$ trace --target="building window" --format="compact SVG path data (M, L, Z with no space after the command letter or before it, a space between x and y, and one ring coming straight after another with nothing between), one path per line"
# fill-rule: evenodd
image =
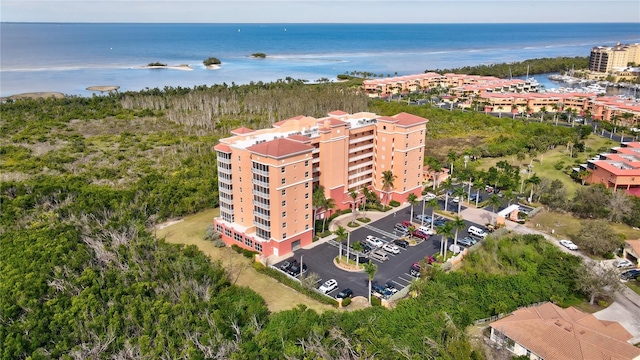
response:
M309 204L305 204L305 209L306 211L309 207Z
M305 195L305 199L308 199L309 198L309 194L307 192Z
M286 179L284 178L282 178L281 183L282 184L284 185L286 183Z
M286 233L283 233L282 237L284 240L287 236Z
M404 165L407 166L408 164L407 160L406 162L405 160Z
M309 166L309 161L307 160L305 160L305 166Z
M286 202L284 199L282 202L282 207L286 206Z
M281 192L282 196L285 196L286 194L286 189L283 189Z
M309 187L309 183L307 183L309 182L305 183L305 188L308 188Z
M282 167L281 169L281 173L285 173L285 167Z
M258 252L262 252L262 245L256 242L254 245L254 247Z
M283 229L286 228L286 222L284 222L283 221L282 226Z
M229 229L225 229L224 231L226 236L231 237L231 230Z
M308 230L309 229L309 225L307 225L309 224L305 225L305 230Z
M234 236L234 240L238 242L242 243L243 239L242 235L237 233L234 233L233 236Z
M253 241L251 239L247 238L245 238L245 245L250 246L248 247L252 247L253 245Z
M406 168L404 171L404 175L407 175L407 171Z
M222 226L218 224L216 224L216 231L220 233L222 233Z
M406 134L406 139L409 139L409 134Z
M286 216L286 211L284 212L282 212L282 217L285 218Z
M305 214L305 220L308 220L309 216L309 214Z
M309 176L309 172L305 172L305 177L308 177Z

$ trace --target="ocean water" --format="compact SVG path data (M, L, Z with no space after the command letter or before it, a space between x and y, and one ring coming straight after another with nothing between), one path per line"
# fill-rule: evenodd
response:
M123 91L168 86L188 87L226 83L246 84L252 81L272 81L289 77L313 82L323 78L334 80L338 74L354 71L365 71L387 75L420 73L427 69L451 68L460 66L518 61L532 58L566 56L588 56L592 46L640 42L640 25L636 23L592 24L301 24L102 24L68 23L0 23L0 96L37 91L56 91L71 95L90 96L89 86L118 85ZM170 65L190 64L193 70L145 69L145 65L156 61ZM221 69L207 70L201 62L208 57L218 57L222 62ZM250 58L256 51L268 54L266 59Z

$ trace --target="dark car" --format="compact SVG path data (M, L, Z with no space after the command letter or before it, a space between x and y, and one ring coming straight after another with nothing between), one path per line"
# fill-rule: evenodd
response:
M386 289L390 291L393 295L394 294L398 292L398 290L392 282L386 282L385 285Z
M297 265L297 260L293 259L288 259L281 264L280 268L282 271L286 271L293 265Z
M637 280L640 275L640 269L633 269L623 272L621 275L621 279L626 280L630 280L635 279Z
M353 292L351 289L347 288L346 288L342 290L336 295L336 298L342 298L340 299L349 298L353 296Z
M296 263L296 264L290 266L287 271L290 274L288 275L294 276L294 277L306 272L307 272L307 265L305 264L303 264L302 269L302 273L299 264Z
M444 226L447 222L447 220L445 219L435 219L433 222L434 226L438 227L439 226Z
M471 194L470 198L469 196L469 201L471 202L475 202L477 198L478 203L483 201L483 199L482 195L478 195L477 193L475 194Z
M399 239L397 239L393 241L393 245L394 244L405 249L409 246L409 243L407 241Z
M384 286L376 282L373 282L372 285L372 292L377 293L381 295L386 298L390 297L389 296L393 295L391 291Z
M429 238L429 235L419 230L415 230L412 234L413 238L414 237L420 238L425 240Z
M357 256L356 254L352 253L351 252L349 256L351 260L356 261L356 260L361 264L367 263L369 262L369 258L366 256Z

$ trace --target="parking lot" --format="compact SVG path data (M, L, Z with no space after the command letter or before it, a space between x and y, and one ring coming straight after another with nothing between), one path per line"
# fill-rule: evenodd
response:
M354 291L354 296L367 296L368 290L368 275L363 272L350 272L336 267L333 263L334 258L339 255L339 244L333 240L308 249L300 249L295 251L291 258L303 263L308 267L308 272L319 274L319 279L316 288L329 279L336 279L338 287L326 294L333 297L342 289L349 288ZM387 253L389 260L383 261L372 259L370 260L379 267L373 280L383 285L388 282L392 283L398 291L407 286L415 279L410 273L411 265L439 252L442 237L438 235L432 235L428 239L406 249L400 247L400 254ZM350 242L363 242L367 235L372 235L387 243L399 238L400 234L394 230L395 224L410 220L410 206L390 213L386 216L376 221L361 226L351 231ZM414 225L421 225L415 216L422 213L422 201L414 206ZM465 221L466 227L458 232L459 239L468 235L466 231L469 226L474 225L480 227L480 225ZM343 256L347 251L347 241L345 240L342 245ZM428 208L424 210L424 215L431 215L432 209ZM274 265L279 269L283 262Z

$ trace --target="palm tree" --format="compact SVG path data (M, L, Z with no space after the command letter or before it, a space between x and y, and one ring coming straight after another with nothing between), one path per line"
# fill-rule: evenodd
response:
M336 205L335 200L331 198L326 198L328 199L325 199L323 206L325 210L329 212L336 207ZM328 216L327 217L326 213L323 219L323 232L326 226L326 220Z
M356 202L358 195L359 194L355 191L353 190L349 192L349 195L352 199L353 203L353 207L352 211L353 217L352 223L356 224L355 223L355 222L357 214L357 209Z
M387 206L388 206L390 199L390 193L392 189L393 191L394 186L394 182L397 177L391 170L387 170L382 173L382 185L383 191L387 192Z
M377 271L377 266L371 262L371 260L369 260L369 262L365 264L364 265L364 270L366 274L367 272L368 278L369 298L368 297L369 303L370 306L371 304L371 285Z
M353 245L353 250L355 251L356 255L356 267L359 267L359 255L360 253L363 249L362 244L359 242L355 242Z
M499 118L501 118L502 112L502 110L505 108L501 105L498 106L499 114Z
M457 244L458 231L466 227L466 222L465 224L464 219L459 216L456 216L450 223L452 228L455 232L454 237L454 245L458 245Z
M457 154L453 151L449 151L447 155L447 159L450 165L450 176L452 176L453 172L453 168L455 160L458 158L458 154Z
M437 198L434 198L426 202L426 206L431 207L432 209L431 218L431 222L430 227L433 231L434 226L435 210L439 203Z
M366 219L366 215L367 203L369 201L371 190L370 191L366 186L361 189L361 193L363 197L363 205L362 207L363 215Z
M445 261L446 261L446 255L448 239L453 236L453 227L450 221L444 224L444 225L437 227L437 233L442 236L441 243L440 253Z
M518 108L519 107L515 104L513 104L512 103L511 108L513 119L515 119L515 115L516 115Z
M533 194L534 190L534 187L540 184L541 180L538 176L534 174L533 176L526 180L526 183L531 185L530 194L528 200L530 204L532 201Z
M447 211L448 207L448 199L449 195L448 193L452 186L451 177L448 177L443 184L444 189L445 193L445 199L444 210Z
M459 214L461 210L461 206L463 201L466 196L466 193L464 189L465 188L459 187L454 190L453 195L454 197L458 197L458 214Z
M541 118L541 123L544 119L544 118L547 113L548 112L546 107L544 106L540 108Z
M342 241L348 238L348 233L344 227L340 226L339 226L337 230L333 233L337 236L336 240L338 241L339 245L339 261L341 260L342 254ZM348 257L347 260L348 262Z
M500 206L501 205L501 201L499 197L495 194L492 194L488 199L488 204L492 207L493 213L496 213L496 207Z
M577 175L578 179L582 180L581 181L581 183L584 187L586 179L590 176L590 172L584 170L580 170Z
M411 212L410 219L413 220L414 205L417 203L418 196L413 193L412 193L408 195L407 200L409 203L411 207Z
M313 191L312 196L313 219L313 224L314 234L315 236L316 230L315 225L316 227L317 211L323 207L326 202L324 191L324 186L319 186Z

